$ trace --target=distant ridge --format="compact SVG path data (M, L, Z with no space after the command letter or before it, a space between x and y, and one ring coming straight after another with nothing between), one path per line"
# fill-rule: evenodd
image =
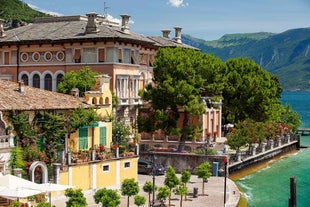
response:
M259 64L265 69L279 77L282 87L286 90L297 90L310 91L310 28L301 28L297 29L292 29L278 34L265 32L237 34L227 34L217 40L211 41L207 41L193 37L189 35L182 35L182 42L198 48L205 53L211 53L225 61L230 58L239 57L249 57Z

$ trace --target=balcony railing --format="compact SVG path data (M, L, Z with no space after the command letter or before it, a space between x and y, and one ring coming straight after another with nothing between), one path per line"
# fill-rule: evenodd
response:
M14 147L14 143L13 142L14 136L12 135L2 135L4 136L0 136L0 149L12 148Z

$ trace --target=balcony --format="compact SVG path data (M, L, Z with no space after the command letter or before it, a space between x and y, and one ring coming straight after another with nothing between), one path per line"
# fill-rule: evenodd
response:
M4 135L0 136L0 149L7 149L12 148L14 147L14 143L13 142L14 136L12 135Z

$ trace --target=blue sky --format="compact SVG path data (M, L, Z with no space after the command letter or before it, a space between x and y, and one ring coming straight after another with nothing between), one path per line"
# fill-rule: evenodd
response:
M108 14L115 18L119 19L121 14L127 14L131 16L130 30L140 34L157 36L161 35L161 30L166 29L170 29L172 38L174 35L174 26L182 27L182 33L206 40L212 40L217 39L226 34L260 32L270 32L277 33L285 31L289 29L310 27L310 0L48 0L22 0L34 8L46 12L52 12L59 15L84 15L89 12L96 12L102 16L104 13L104 3L106 3Z

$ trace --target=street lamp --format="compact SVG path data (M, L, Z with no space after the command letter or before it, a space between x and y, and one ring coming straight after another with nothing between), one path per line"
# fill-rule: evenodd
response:
M153 184L152 188L153 186L152 197L152 207L156 206L155 205L155 155L153 152L152 161L152 172L153 180Z
M226 207L226 190L227 176L227 165L229 161L228 157L226 155L224 158L224 164L225 168L224 173L224 207Z

